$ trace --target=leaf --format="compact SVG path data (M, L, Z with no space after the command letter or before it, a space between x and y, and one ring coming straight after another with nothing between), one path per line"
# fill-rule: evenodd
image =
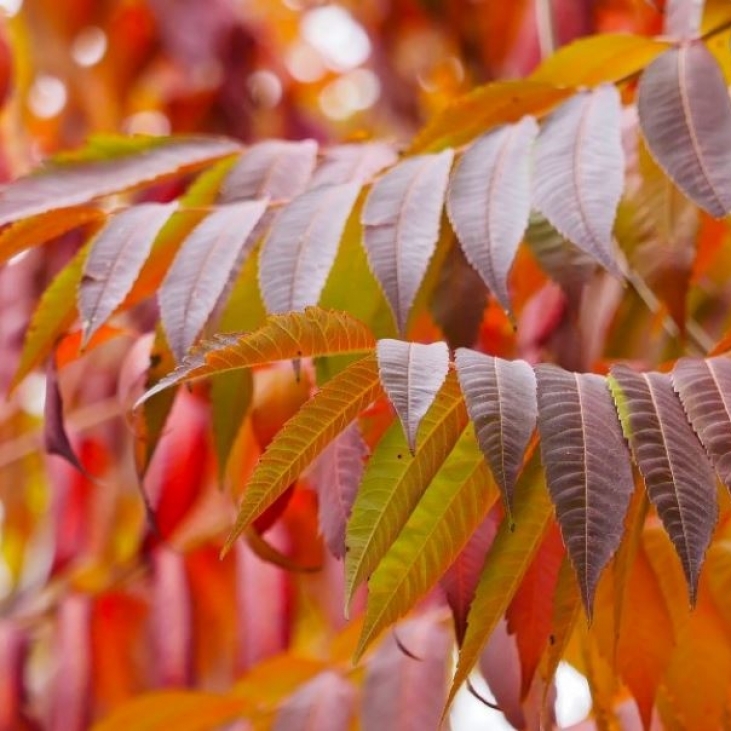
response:
M332 554L337 558L343 558L345 554L345 534L347 522L363 475L368 449L360 432L356 421L347 427L321 454L311 469L310 479L316 487L318 494L318 513L320 530Z
M659 165L684 193L699 206L716 218L721 218L731 212L731 149L727 143L727 133L731 125L731 104L722 72L717 62L701 42L692 42L666 51L648 67L640 80L638 92L638 110L641 129L650 152Z
M104 221L106 216L104 212L97 208L85 206L64 208L41 214L15 222L0 232L0 264L5 263L17 254L27 249L41 245L79 227L91 224L97 225Z
M82 278L78 290L78 308L82 321L83 336L82 348L86 346L97 330L105 323L127 296L152 248L153 242L177 206L176 203L146 203L133 206L111 217L93 240L89 254L84 263Z
M350 366L331 380L296 413L276 435L260 459L245 489L242 503L239 508L236 522L226 541L224 553L228 551L245 528L268 508L324 449L364 409L380 395L381 389L375 358L368 356Z
M467 403L467 408L471 419L474 423L480 447L501 491L508 510L512 509L514 487L523 464L524 454L535 428L537 415L536 382L533 370L527 362L521 360L509 361L485 355L466 349L459 349L456 353L456 364L459 381Z
M703 358L681 358L676 364L672 373L672 384L680 399L688 419L710 458L722 482L731 490L731 360L725 357Z
M543 62L530 77L531 81L578 87L585 86L589 87L608 82L620 82L642 70L661 53L669 47L667 42L647 37L625 33L613 33L592 35L584 38L580 38L567 45L560 48Z
M601 85L591 92L578 93L558 108L544 124L536 146L533 197L534 205L563 236L591 255L613 274L621 276L613 249L612 230L624 183L624 156L621 138L621 103L618 91L611 85Z
M277 140L267 140L254 145L247 149L225 179L219 197L219 203L229 203L235 201L268 198L274 200L290 199L302 193L306 188L315 166L318 145L314 140L289 141Z
M191 232L179 250L159 290L160 315L171 349L179 362L196 339L214 308L245 245L250 234L266 210L266 201L251 201L217 207Z
M211 402L213 440L215 446L217 458L219 481L223 480L231 451L243 421L251 405L253 394L253 378L250 370L246 369L228 371L217 374L212 377L210 398Z
M336 672L326 671L303 685L289 698L284 701L279 710L272 726L272 731L347 731L356 706L357 692L353 684Z
M501 127L482 136L468 148L461 158L451 179L448 191L447 206L448 214L466 257L506 311L511 311L507 280L517 250L528 224L531 199L531 185L530 172L532 148L540 130L534 118L525 116L519 123Z
M242 717L249 707L246 701L236 697L186 690L162 690L148 693L134 697L118 707L108 716L93 726L93 731L127 731L133 728L137 731L164 731L174 726L177 731L210 731L211 728L226 724Z
M367 352L375 346L375 341L366 327L346 313L334 312L311 307L300 313L292 313L270 317L262 327L250 333L237 333L221 335L203 343L189 353L174 371L145 393L136 406L156 393L173 385L230 370L269 364L273 361L338 354Z
M395 422L378 444L366 467L347 528L345 566L347 604L351 601L355 590L366 577L370 575L396 538L427 487L452 449L468 422L468 415L454 374L450 372L421 424L417 451L413 457L409 454L402 426Z
M415 156L406 160L390 170L374 184L366 200L361 219L364 228L363 239L370 267L382 288L391 307L400 333L405 334L410 310L435 250L439 234L441 213L454 151L446 150L440 154Z
M335 260L346 223L358 196L360 188L355 182L341 185L325 186L312 189L294 199L278 216L261 249L259 273L260 289L268 311L272 313L284 313L317 304Z
M549 523L552 511L551 504L540 473L538 459L534 456L529 468L525 470L516 490L514 510L514 526L508 521L503 521L486 559L469 613L466 631L446 706L450 706L457 692L477 662L483 647L507 608L538 548Z
M497 495L491 476L477 447L473 430L468 426L430 484L400 533L368 581L368 603L361 636L356 654L357 659L381 631L406 613L435 585L459 554L487 514Z
M4 187L0 192L0 225L38 214L82 204L97 198L151 182L162 177L178 174L213 162L238 150L238 144L231 140L201 137L180 137L156 142L147 149L121 157L79 163L72 165L49 165Z
M475 89L468 93L449 102L441 111L434 115L416 137L409 148L409 153L432 152L451 146L463 145L494 127L519 121L526 115L541 116L549 112L559 103L574 93L574 88L557 85L531 80L511 80L495 82Z
M377 345L377 355L380 378L402 424L411 454L415 453L417 431L422 420L433 402L447 375L449 368L449 352L446 343L440 342L430 344L410 343L389 339L381 339Z
M536 367L539 412L538 425L541 438L541 453L546 472L548 486L566 547L578 576L582 598L587 614L591 618L595 591L600 575L619 545L623 531L623 522L634 488L630 457L605 379L595 374L570 373L549 364Z
M323 185L335 185L349 183L365 183L384 168L391 166L397 161L398 157L393 145L378 141L337 145L325 149L321 160L312 177L309 188L313 188Z
M715 479L704 450L686 418L680 402L673 389L669 375L658 373L635 373L626 366L616 365L611 368L609 381L625 434L631 446L634 458L643 476L650 499L655 506L681 560L689 591L691 603L695 603L699 574L717 517Z
M444 701L452 643L447 629L431 615L423 615L401 624L396 629L401 645L409 650L411 656L406 655L393 635L385 639L367 663L361 705L361 719L363 731L421 731L439 728L440 715Z
M664 35L675 39L684 40L696 38L699 33L705 4L705 0L667 0L664 13Z

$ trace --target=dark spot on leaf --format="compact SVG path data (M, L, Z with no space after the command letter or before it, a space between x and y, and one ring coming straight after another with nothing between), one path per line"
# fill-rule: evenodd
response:
M556 639L554 634L550 634L549 637L549 644L553 646L556 642Z

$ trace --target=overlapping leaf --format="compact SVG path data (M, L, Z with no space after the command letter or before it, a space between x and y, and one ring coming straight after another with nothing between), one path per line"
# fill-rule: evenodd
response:
M447 205L450 220L468 260L479 273L505 310L511 310L507 280L518 246L526 230L530 211L531 191L530 168L533 144L538 134L538 125L532 117L525 117L519 123L502 127L483 136L470 146L459 161L449 186Z
M336 145L325 150L323 156L310 181L311 188L323 185L334 185L348 183L364 183L368 181L378 172L396 162L398 156L393 146L385 142L373 141L373 142Z
M546 471L548 486L567 549L578 575L582 597L587 613L591 616L595 589L602 571L619 545L623 531L623 521L634 487L630 457L605 379L595 374L574 374L547 364L536 367L539 411L538 426L541 438L541 452Z
M179 362L193 343L213 310L252 231L266 210L266 201L248 201L217 207L190 233L179 250L162 284L158 295L161 319L173 354Z
M701 41L684 44L666 51L647 68L640 81L638 93L638 108L641 127L650 152L666 173L691 200L717 218L727 215L731 209L731 150L727 143L728 131L731 127L731 104L722 72L718 64Z
M204 342L190 353L175 371L163 379L145 394L141 400L145 400L154 394L175 384L200 378L216 373L234 369L264 365L275 361L328 355L361 353L370 351L376 344L369 330L361 323L347 314L313 308L307 308L304 312L270 317L262 327L250 333L219 335L212 340Z
M337 254L338 246L348 218L358 196L360 188L356 182L338 185L320 186L309 191L294 199L278 216L261 250L259 274L260 289L268 311L272 313L283 313L317 304Z
M374 184L366 200L361 219L364 229L364 243L370 266L388 300L401 335L405 333L410 310L438 241L441 215L453 154L450 149L439 154L415 156L404 161L389 171Z
M624 185L624 155L621 140L621 100L615 86L601 85L591 92L579 92L556 110L543 126L536 148L533 200L535 206L561 234L595 258L612 273L620 274L613 248L612 231L617 209Z
M398 340L385 339L378 341L377 352L380 378L402 424L412 456L416 449L416 436L420 424L433 402L447 375L449 368L449 352L446 343L440 342L428 344L410 343Z
M368 604L361 637L356 655L360 655L375 637L386 627L408 612L437 582L466 545L470 537L482 522L497 496L497 491L488 469L477 447L473 430L468 427L432 481L399 535L368 581Z
M452 449L468 422L468 416L455 375L450 373L421 425L418 448L414 456L410 455L402 426L398 423L394 423L379 443L369 461L354 504L352 516L347 526L345 567L347 603L351 600L355 590L365 578L370 575L404 526L423 493Z
M624 430L632 448L632 452L645 481L648 493L681 559L692 603L695 599L700 571L717 517L715 478L704 449L687 420L681 404L673 389L669 375L658 373L636 373L621 364L611 368L610 384Z
M174 138L170 140L153 140L148 148L116 158L62 165L50 165L5 187L0 192L0 225L38 214L85 203L93 199L147 183L164 176L176 174L209 163L235 152L241 148L232 140L200 137L196 138Z
M368 356L353 364L332 379L293 416L277 434L261 458L246 487L235 525L227 540L225 550L229 550L233 543L248 525L266 510L325 448L365 408L380 395L381 389L376 362L374 356Z
M82 322L84 346L88 342L101 325L105 323L123 301L133 286L158 234L175 209L177 204L144 203L129 208L113 216L94 239L84 265L82 278L78 291L78 307Z
M705 359L693 358L682 358L676 364L672 373L672 383L681 400L684 409L695 431L706 450L719 476L726 486L731 490L731 360L725 356Z
M700 30L702 17L705 4L705 0L668 0L665 6L664 35L681 40L691 39L697 37Z
M460 384L465 396L470 417L474 423L480 447L500 488L508 508L512 507L513 490L521 468L526 448L535 428L537 414L536 381L532 368L524 360L507 361L478 353L467 349L459 349L456 354L456 365Z

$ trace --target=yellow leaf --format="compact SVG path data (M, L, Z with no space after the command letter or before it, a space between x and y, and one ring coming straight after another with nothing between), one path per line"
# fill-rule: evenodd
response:
M353 364L330 381L295 414L277 434L261 458L246 487L236 522L225 544L224 553L228 551L245 528L271 505L332 440L364 409L382 393L375 356L371 355Z
M563 47L543 62L530 77L531 81L570 86L593 86L603 83L614 83L641 71L661 53L670 47L670 43L632 34L605 34L585 37Z
M432 588L452 563L482 521L499 494L491 475L477 444L473 427L468 426L417 505L408 521L368 582L368 605L362 633L356 655L357 660L379 632L405 614Z

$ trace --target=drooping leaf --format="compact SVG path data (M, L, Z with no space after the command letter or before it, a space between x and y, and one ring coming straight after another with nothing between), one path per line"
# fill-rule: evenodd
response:
M219 198L219 203L266 198L277 200L293 198L304 191L314 170L318 146L314 140L289 141L279 140L267 140L254 145L247 149L230 172L223 184Z
M105 220L105 213L101 209L87 206L76 206L69 208L64 208L41 214L17 221L0 232L0 264L4 263L19 253L29 248L41 245L78 227L90 224L98 225Z
M591 616L596 585L602 572L619 545L623 531L623 522L634 488L630 457L605 379L595 374L575 374L548 364L536 367L539 411L538 426L541 438L541 452L549 489L565 544L578 575L582 598L587 614Z
M415 453L417 432L420 424L434 400L447 375L449 367L449 352L446 343L440 342L429 344L412 343L384 338L377 343L377 353L380 378L402 424L411 454Z
M679 40L695 39L699 33L705 4L705 0L667 0L664 11L664 35Z
M219 479L224 475L233 446L245 416L251 404L253 393L253 378L250 370L246 369L233 370L215 374L211 380L211 415L214 445L216 450Z
M523 360L509 361L485 355L466 349L459 349L456 354L456 366L461 388L465 396L470 417L474 423L480 447L500 488L509 511L512 507L513 492L523 461L526 448L535 429L537 414L536 381L533 369Z
M538 548L550 521L552 507L540 472L538 458L534 455L529 466L525 469L516 489L513 515L514 525L507 521L502 522L484 565L467 620L467 629L460 651L456 670L447 702L448 707L478 660L483 647L508 606Z
M322 673L303 685L280 706L271 731L348 731L355 709L357 694L355 686L341 675L333 671Z
M672 373L673 387L678 394L688 418L710 458L722 482L731 490L731 360L725 357L703 358L681 358L676 364Z
M331 380L294 415L276 435L262 456L246 487L235 525L227 539L224 551L228 551L245 528L268 508L327 446L360 412L380 395L381 389L376 361L372 355L356 362Z
M365 578L370 575L402 529L425 490L452 449L468 422L468 416L455 375L450 372L421 424L417 451L413 457L409 453L403 428L400 423L393 424L379 443L369 461L353 507L352 517L347 526L345 567L347 604L351 600L355 590Z
M278 216L261 249L259 272L260 289L268 311L272 313L283 313L317 304L337 254L338 246L348 218L358 196L360 188L356 182L338 185L316 187L295 198Z
M420 731L438 728L446 691L451 642L448 630L432 615L423 615L398 625L397 630L399 641L393 636L386 638L367 663L362 698L362 731ZM411 656L404 653L398 643L409 650Z
M311 469L310 478L316 487L318 494L318 513L320 530L332 554L337 558L342 558L345 554L345 536L346 526L363 475L368 449L361 435L357 423L352 423L324 450Z
M123 301L131 289L147 257L158 234L178 204L145 203L128 208L111 217L91 243L91 248L84 264L82 277L78 291L78 307L82 322L83 334L82 347L86 345L99 327L105 323Z
M641 77L638 93L638 109L641 128L651 154L667 174L689 198L717 219L731 212L731 150L727 144L727 132L731 125L731 104L722 72L718 64L701 41L683 44L664 53L649 66Z
M700 571L717 517L715 478L704 449L687 420L682 406L673 389L669 375L658 373L637 373L623 365L614 365L611 370L609 382L626 437L630 443L635 460L644 478L648 493L681 560L692 604L695 600Z
M366 327L346 313L334 312L311 307L302 312L270 317L262 327L250 333L219 335L213 339L205 342L189 353L175 371L163 379L145 394L140 402L160 391L173 385L229 370L269 364L273 361L349 353L363 353L371 350L376 343Z
M559 49L542 63L529 78L533 81L579 87L584 86L590 87L603 83L620 81L643 69L662 52L668 48L668 43L661 40L625 33L610 33L593 35L578 39Z
M398 157L393 145L378 141L362 143L337 145L327 148L324 152L323 157L311 178L309 187L313 188L322 185L335 185L349 183L366 183L377 173L395 163Z
M249 201L217 207L191 232L179 250L159 290L160 315L173 354L179 362L193 343L210 315L251 232L266 210L266 201Z
M358 658L383 629L408 612L437 582L466 545L470 537L482 522L498 494L488 469L477 446L473 429L469 426L463 434L426 490L401 532L368 581L368 603L361 636L356 654Z
M530 211L531 191L530 170L532 147L540 129L533 117L526 117L517 123L501 127L482 136L468 148L461 158L451 179L448 191L447 208L450 220L468 260L481 276L506 311L511 311L507 280L519 244L526 230Z
M370 266L381 286L391 307L400 333L405 333L410 310L434 252L439 235L440 219L454 151L446 150L440 154L415 156L404 161L389 171L374 184L366 200L361 219L364 228L363 239Z
M599 261L608 270L619 277L620 272L613 249L612 230L624 183L624 156L621 138L621 100L615 86L601 85L591 92L580 92L560 106L544 124L536 146L533 198L534 205L560 233Z
M211 163L240 149L237 143L232 140L212 138L186 138L182 137L156 142L147 149L117 158L86 162L70 165L49 165L8 185L0 191L0 225L38 214L85 203L99 197L151 182L162 177L176 174Z

